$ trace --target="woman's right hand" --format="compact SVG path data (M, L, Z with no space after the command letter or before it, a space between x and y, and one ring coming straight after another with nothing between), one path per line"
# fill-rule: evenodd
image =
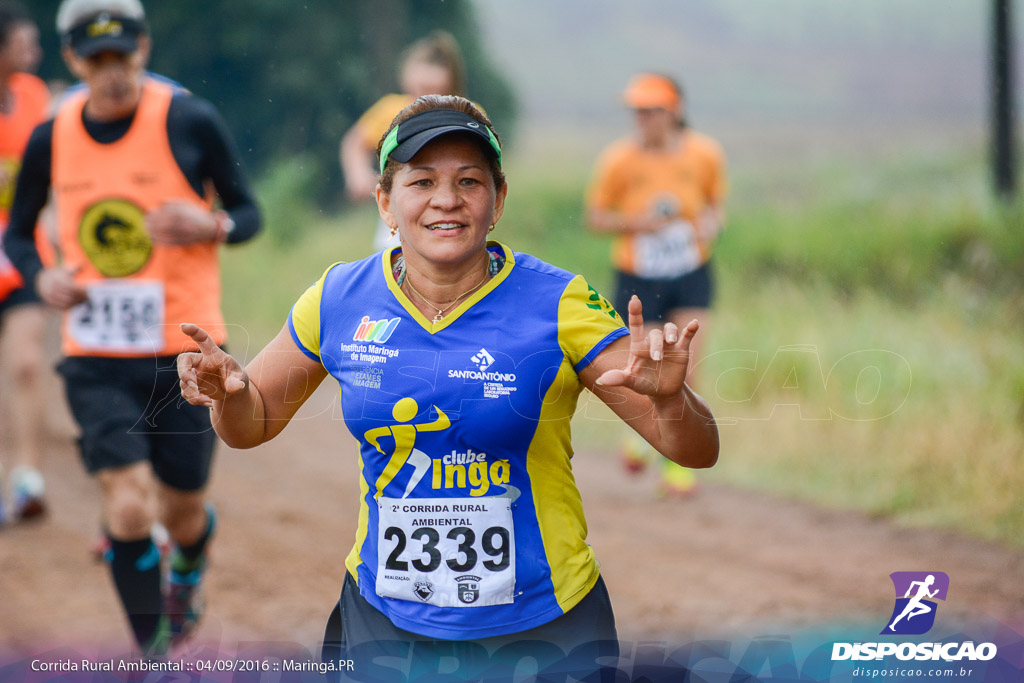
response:
M249 381L245 371L239 363L216 344L205 330L191 323L182 323L179 328L199 345L199 351L179 354L177 364L181 394L190 404L212 407L215 401L221 401L246 389Z

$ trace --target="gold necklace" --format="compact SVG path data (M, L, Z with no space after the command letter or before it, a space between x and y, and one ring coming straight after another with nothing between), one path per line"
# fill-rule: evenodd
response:
M432 320L432 324L437 324L442 321L445 313L484 284L489 278L489 272L485 273L485 277L479 282L471 288L454 299L446 306L442 307L426 298L412 283L407 271L404 281L417 296L425 303L429 306L437 310Z

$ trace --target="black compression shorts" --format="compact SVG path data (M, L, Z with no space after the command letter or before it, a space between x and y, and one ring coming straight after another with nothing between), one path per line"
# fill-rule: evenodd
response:
M8 311L20 305L33 304L41 304L42 302L37 293L32 288L21 287L10 292L7 297L0 300L0 318Z
M149 461L158 479L172 488L183 491L201 490L208 481L216 435L211 425L208 408L188 404L180 395L175 356L135 358L76 357L65 358L56 368L64 379L66 393L71 411L81 430L80 453L88 473Z
M332 680L361 680L359 667L369 662L392 662L395 667L406 670L379 671L387 677L374 680L435 680L439 664L456 661L460 670L452 674L451 680L513 680L517 667L522 660L559 680L565 680L568 674L579 680L606 682L617 680L615 670L602 667L600 662L615 662L619 649L610 597L601 578L586 596L568 612L547 623L519 633L467 641L437 640L398 628L384 615L363 598L353 577L346 573L342 594L328 621L321 657L323 662L352 661L356 668L351 679L342 672Z
M635 293L643 303L643 315L646 323L665 323L670 311L688 308L710 308L714 294L714 282L710 261L696 270L679 277L667 279L652 279L642 278L616 270L615 308L624 321L628 321L628 302Z

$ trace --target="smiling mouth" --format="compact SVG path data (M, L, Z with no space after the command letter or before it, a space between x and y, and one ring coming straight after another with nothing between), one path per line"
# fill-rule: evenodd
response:
M465 224L453 222L440 222L432 224L426 226L427 229L432 231L443 230L453 230L465 227Z

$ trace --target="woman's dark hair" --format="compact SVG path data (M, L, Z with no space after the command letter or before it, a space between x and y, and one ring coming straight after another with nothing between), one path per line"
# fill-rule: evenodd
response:
M419 97L396 116L377 145L377 157L381 153L383 143L392 129L414 116L428 111L448 109L464 113L476 119L487 127L500 143L500 139L488 117L475 105L463 97L452 95L438 95L432 94ZM503 187L506 181L501 165L490 148L486 148L487 155L490 160L490 170L496 189ZM380 186L387 193L391 192L396 169L403 165L399 162L389 161L379 179ZM480 145L483 150L485 145L481 140Z
M26 24L34 25L33 19L21 5L10 1L2 1L0 4L0 49L6 46L10 36L16 27Z

